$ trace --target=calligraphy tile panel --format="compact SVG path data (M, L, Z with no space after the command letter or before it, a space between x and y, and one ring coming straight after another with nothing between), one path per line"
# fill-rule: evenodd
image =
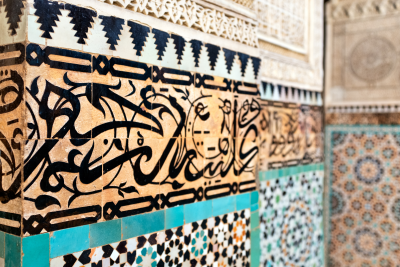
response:
M399 186L400 170L399 145L399 126L338 126L327 127L327 146L330 150L327 160L327 166L329 166L330 239L329 248L329 266L394 266L398 265L400 241L399 229L400 225L400 195L398 190Z
M256 166L259 150L257 140L260 109L258 85L224 78L157 66L114 57L80 52L30 43L26 46L27 60L25 100L26 107L23 112L25 127L23 203L23 235L32 235L134 215L189 203L252 191L256 188Z
M259 120L259 134L260 154L259 159L261 171L305 164L316 163L321 162L323 158L323 145L322 138L323 134L322 123L322 107L263 100L261 103L261 112Z

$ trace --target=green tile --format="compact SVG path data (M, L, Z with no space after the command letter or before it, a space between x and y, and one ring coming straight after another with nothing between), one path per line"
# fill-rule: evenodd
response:
M184 206L178 206L176 207L170 208L165 210L165 225L166 229L169 229L177 227L184 225Z
M250 222L251 228L249 229L253 229L259 226L259 215L258 211L256 212L251 213Z
M117 242L121 240L121 219L118 219L114 220L108 221L92 224L90 226L90 248L101 246L112 243Z
M50 238L50 257L53 258L64 255L88 249L89 247L89 224L84 226L80 226L53 232Z
M0 258L4 258L5 256L5 234L4 232L0 232Z
M5 234L5 266L8 267L21 267L21 237L16 236L8 234Z
M212 201L201 201L203 202L198 202L190 204L184 206L184 210L185 224L190 223L212 217Z
M236 196L236 210L239 211L245 209L250 208L250 193L246 193L244 194L240 194Z
M142 235L160 231L165 229L165 214L164 210L160 210L162 211L157 211L145 214L138 215L122 218L122 238L123 240L135 237Z
M251 230L251 249L250 253L251 267L259 267L260 265L260 257L261 253L260 244L260 232L259 228L255 230Z
M217 216L229 213L235 211L236 207L236 196L227 196L229 197L225 197L214 199L212 201L212 206L213 204L212 211L212 216Z
M23 267L49 267L50 255L49 256L50 250L50 240L49 233L44 233L46 234L41 234L27 237L23 238L22 243L23 256L22 260L23 264Z

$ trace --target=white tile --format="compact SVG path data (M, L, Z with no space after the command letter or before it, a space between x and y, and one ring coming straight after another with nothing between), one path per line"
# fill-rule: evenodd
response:
M102 25L101 24L101 20L97 17L93 18L94 22L93 27L89 29L88 34L87 33L88 38L85 45L83 45L83 50L87 52L96 53L106 55L113 55L112 50L109 49L110 45L106 42L109 40L105 37L106 33L107 32L103 31L104 26Z
M70 23L73 18L67 16L71 12L68 10L60 10L62 16L58 15L59 21L55 21L57 26L54 26L53 29L54 32L50 34L52 38L47 40L47 46L60 47L77 50L82 50L82 44L78 43L79 38L74 36L77 31L73 30L74 24Z

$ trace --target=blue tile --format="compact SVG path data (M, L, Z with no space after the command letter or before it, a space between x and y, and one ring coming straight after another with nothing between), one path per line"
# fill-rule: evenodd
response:
M133 216L122 218L122 239L128 239L134 237L163 230L165 229L165 221L164 210L159 211Z
M16 236L8 234L5 234L5 266L10 267L21 267L21 237Z
M235 211L236 205L236 197L234 196L227 196L229 197L225 197L214 199L212 201L213 210L212 212L212 216L217 216L229 213Z
M251 213L250 222L250 224L251 228L249 229L253 229L259 226L259 213L257 212L253 212L255 213Z
M67 229L53 232L53 234L50 238L50 257L53 258L67 254L80 251L85 250L89 248L89 225L84 225L86 226L81 226Z
M185 224L190 223L212 217L212 201L201 201L203 202L198 202L190 204L184 206L184 210Z
M101 246L112 243L117 242L121 240L121 219L118 219L114 220L108 221L92 224L90 226L90 248Z
M253 212L259 209L259 207L258 203L256 204L251 205L251 212Z
M49 262L50 254L49 256L50 246L49 233L44 233L46 234L41 234L27 237L23 238L22 243L23 257L22 259L23 267L49 267Z
M170 208L165 210L165 225L166 229L169 229L184 225L184 206L178 206L176 207Z
M251 193L251 205L258 203L259 199L259 195L258 191L254 191L252 192Z
M0 232L0 257L3 258L5 257L5 234L4 232Z
M244 194L240 194L236 196L236 210L238 211L249 208L250 206L250 193L246 193Z

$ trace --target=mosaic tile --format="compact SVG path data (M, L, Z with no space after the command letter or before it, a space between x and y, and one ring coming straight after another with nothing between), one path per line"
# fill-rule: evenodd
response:
M50 264L51 267L62 266L66 267L83 265L88 266L208 266L214 266L216 263L228 266L249 266L250 248L250 213L248 209L238 212L234 212L186 224L182 226L163 231L136 237L114 243L51 259Z
M399 242L398 227L400 215L398 190L399 184L399 159L398 154L399 148L398 127L372 126L332 126L327 128L327 140L331 152L328 158L330 191L329 197L330 211L330 229L329 258L330 266L341 265L380 266L394 266L398 263L399 251Z
M281 176L277 179L267 181L260 183L260 232L261 264L265 266L323 266L323 228L322 211L323 171L314 171L310 172L302 172L289 176Z

